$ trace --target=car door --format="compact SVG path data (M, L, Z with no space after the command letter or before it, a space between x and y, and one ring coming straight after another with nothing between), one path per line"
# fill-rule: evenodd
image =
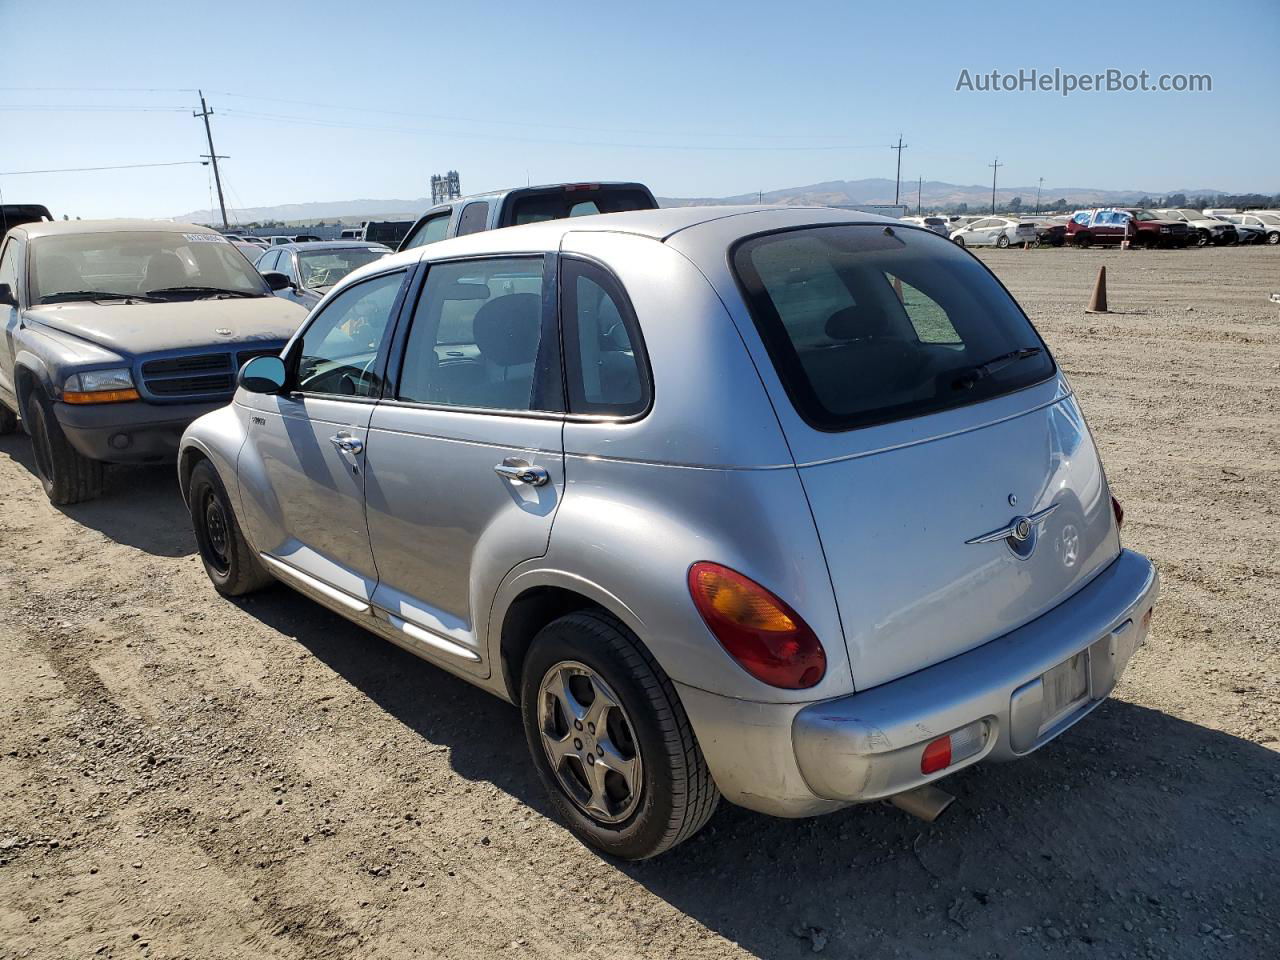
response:
M970 226L970 235L966 237L966 241L972 245L989 245L995 243L995 228L998 222L989 218L984 218Z
M352 608L369 605L377 579L364 516L365 452L370 417L382 388L392 321L402 300L407 270L401 269L372 276L341 291L303 327L285 353L292 389L282 394L237 394L235 403L247 417L246 439L237 464L246 533L274 571L325 593Z
M491 666L483 659L489 604L502 578L519 562L545 554L553 518L563 493L562 412L558 337L552 310L550 258L507 256L431 263L404 337L398 374L372 416L367 453L366 512L372 550L380 577L373 601L410 646L455 668L487 676Z
M0 399L12 410L17 411L17 400L15 386L15 361L14 338L21 316L20 308L12 305L0 305L0 320L3 326L3 339L0 343ZM15 235L9 234L0 246L0 283L8 284L16 300L20 300L19 279L22 272L19 267L24 247Z

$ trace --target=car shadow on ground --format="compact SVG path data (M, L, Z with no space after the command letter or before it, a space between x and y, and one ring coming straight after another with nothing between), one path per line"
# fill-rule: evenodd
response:
M83 503L56 508L76 522L99 532L116 542L135 547L156 556L177 557L195 554L196 546L186 506L182 499L175 466L171 463L153 466L132 466L112 465L107 468L104 491L99 498ZM30 439L20 431L0 438L0 456L7 456L30 473L38 491L39 483L35 470Z
M819 949L834 957L1012 957L1048 949L1074 956L1197 956L1226 948L1235 956L1277 955L1280 903L1274 895L1275 858L1280 848L1280 754L1266 747L1114 698L1063 737L1021 762L974 767L943 781L959 799L938 824L924 824L885 804L868 805L809 820L783 821L724 804L704 832L659 859L614 867L696 922L761 958L799 957ZM430 743L449 746L452 767L463 778L491 783L542 814L553 816L528 758L517 710L281 587L238 601L246 612L292 637L381 708Z

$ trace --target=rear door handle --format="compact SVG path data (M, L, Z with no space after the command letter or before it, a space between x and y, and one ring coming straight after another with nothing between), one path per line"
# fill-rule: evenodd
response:
M494 466L495 473L506 479L535 486L542 486L549 482L549 473L544 468L533 466L524 461L514 460L508 460Z
M339 434L328 439L337 449L354 454L360 454L363 450L363 441L345 434Z

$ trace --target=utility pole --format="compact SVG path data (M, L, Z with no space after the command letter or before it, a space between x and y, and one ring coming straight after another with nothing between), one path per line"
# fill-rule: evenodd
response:
M910 145L903 144L901 132L898 141L896 145L890 145L890 149L897 151L897 170L895 186L895 205L899 204L900 183L901 173L901 158L902 150Z
M921 215L922 211L921 203L922 189L922 176L918 178L917 205L917 216Z
M1038 181L1036 207L1036 215L1038 216L1040 212L1041 192L1044 178L1040 177Z
M998 168L1003 165L998 159L998 155L991 166L993 170L993 179L992 194L991 213L993 216L996 212L996 187Z
M212 164L222 221L223 229L228 230L229 226L218 165L218 159L227 159L228 157L216 154L213 143L209 118L214 112L207 107L202 91L198 89L201 105L201 112L193 112L193 116L203 118L209 149L209 155L204 155Z

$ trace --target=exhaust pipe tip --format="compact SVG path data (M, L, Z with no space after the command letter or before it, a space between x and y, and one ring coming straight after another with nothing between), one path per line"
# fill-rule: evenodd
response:
M955 796L931 784L927 784L911 790L887 798L891 804L909 814L930 823L937 820L955 800Z

